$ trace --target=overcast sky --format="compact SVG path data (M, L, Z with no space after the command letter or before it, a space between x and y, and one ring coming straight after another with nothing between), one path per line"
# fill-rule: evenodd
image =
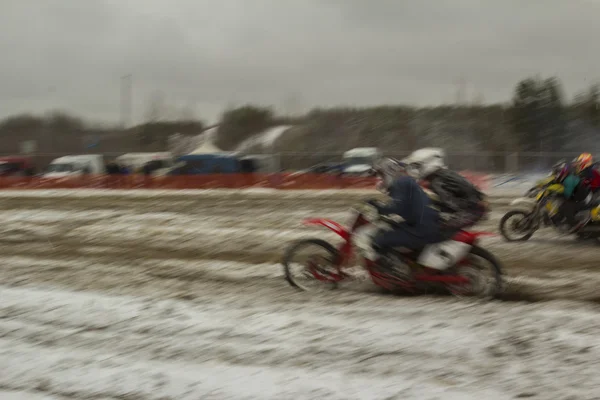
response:
M0 51L0 117L19 112L40 112L55 108L69 110L97 121L119 121L121 75L133 74L133 111L135 123L144 117L151 93L162 92L170 106L191 109L195 116L214 122L224 107L249 102L260 103L299 112L317 105L368 105L386 103L436 104L455 101L459 79L464 78L468 99L480 92L486 102L507 101L516 82L529 74L556 75L561 78L569 95L600 79L600 0L181 0L1 0L0 5Z

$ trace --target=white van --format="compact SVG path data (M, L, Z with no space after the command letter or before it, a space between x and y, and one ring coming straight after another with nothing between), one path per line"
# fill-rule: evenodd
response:
M126 153L116 158L117 162L125 166L134 173L140 173L145 165L151 162L154 164L160 164L156 170L153 173L157 175L162 175L169 169L173 167L174 163L172 153L168 152L158 152L152 153L150 152L146 153L143 152L139 153Z
M50 178L59 178L77 176L85 174L97 175L98 174L104 174L106 170L104 162L104 157L101 155L70 155L58 158L52 161L43 175L43 177Z
M343 160L344 166L343 173L351 175L362 175L368 173L374 162L382 156L382 154L378 148L374 147L365 147L363 148L355 148L348 151L343 154Z

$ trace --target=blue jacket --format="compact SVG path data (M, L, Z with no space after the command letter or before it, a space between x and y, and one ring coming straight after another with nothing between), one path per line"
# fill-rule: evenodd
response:
M389 194L391 198L391 202L379 209L381 214L396 214L402 217L408 225L413 226L418 231L425 233L439 231L439 215L438 211L434 209L431 200L424 191L414 179L408 176L402 176L394 181L389 189Z

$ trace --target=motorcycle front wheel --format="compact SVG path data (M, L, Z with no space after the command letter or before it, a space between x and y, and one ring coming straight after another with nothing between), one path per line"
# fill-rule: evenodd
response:
M534 234L534 230L524 228L525 225L529 216L529 213L518 210L512 210L505 214L500 221L500 231L504 239L509 242L526 241L530 239ZM518 236L511 236L511 233L516 231Z
M291 245L285 252L282 263L284 270L284 274L285 278L290 285L302 291L311 291L336 288L338 283L341 279L336 268L336 264L338 257L338 252L336 248L326 241L319 239L305 239L297 242Z

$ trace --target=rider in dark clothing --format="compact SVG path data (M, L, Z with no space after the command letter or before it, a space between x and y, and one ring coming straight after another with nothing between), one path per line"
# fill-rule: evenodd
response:
M439 208L441 219L441 226L445 235L450 235L460 230L473 226L483 218L489 210L483 194L470 182L462 176L446 167L444 161L444 154L441 149L425 148L416 151L403 160L411 174L423 186L433 194L434 205Z
M370 203L377 208L380 215L388 215L395 214L403 218L403 222L394 224L392 230L382 230L373 238L373 247L379 252L390 248L403 247L410 249L417 249L428 244L440 242L445 239L440 232L438 212L433 207L430 199L414 178L407 175L403 169L402 165L394 160L384 160L395 170L390 172L390 168L379 168L376 172L382 180L382 187L392 199L388 204L381 204L377 202Z
M484 196L476 187L459 174L446 168L442 168L423 178L422 183L428 185L432 192L437 195L437 201L434 203L439 207L443 217L443 229L448 232L455 232L461 229L465 229L474 225L482 219L488 211Z

